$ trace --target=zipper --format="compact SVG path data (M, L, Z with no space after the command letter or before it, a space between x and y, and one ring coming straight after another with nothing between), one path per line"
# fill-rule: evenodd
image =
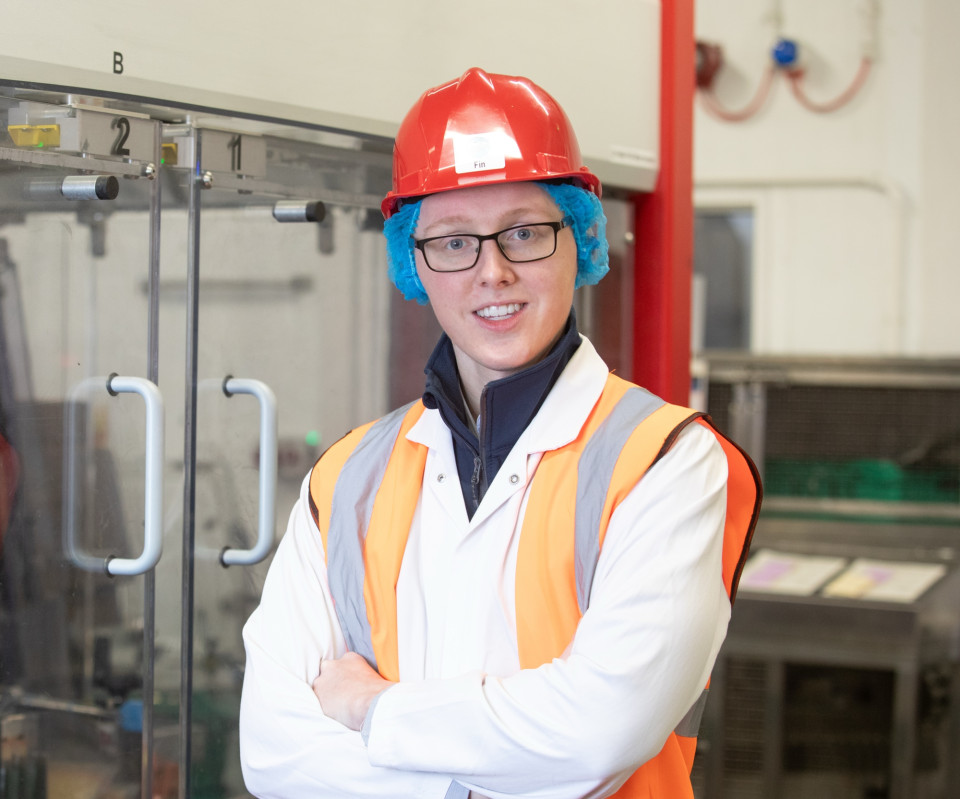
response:
M474 459L474 469L471 479L472 495L474 507L474 513L479 506L482 496L480 487L483 470L482 459L478 454Z

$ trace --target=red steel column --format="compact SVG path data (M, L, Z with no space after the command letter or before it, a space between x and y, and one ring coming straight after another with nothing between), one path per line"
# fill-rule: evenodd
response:
M660 159L659 176L653 192L634 197L635 245L633 371L632 380L671 402L685 404L689 403L690 318L693 247L692 157L693 106L695 86L695 46L693 22L693 0L662 0Z

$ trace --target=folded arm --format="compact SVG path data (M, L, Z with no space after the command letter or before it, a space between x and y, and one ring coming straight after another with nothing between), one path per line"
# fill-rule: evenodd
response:
M295 796L328 797L422 797L443 799L451 785L451 778L442 774L371 765L361 735L325 714L310 685L319 673L321 659L331 659L344 655L345 645L329 595L322 545L303 496L291 515L289 526L270 567L260 605L243 628L247 655L240 718L241 761L247 789L256 796L288 799Z

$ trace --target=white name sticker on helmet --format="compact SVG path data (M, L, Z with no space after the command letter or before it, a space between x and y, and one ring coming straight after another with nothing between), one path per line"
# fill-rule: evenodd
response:
M453 141L454 147L455 173L460 174L478 172L505 168L505 138L502 133L496 132L488 134L479 134L460 136L455 137Z

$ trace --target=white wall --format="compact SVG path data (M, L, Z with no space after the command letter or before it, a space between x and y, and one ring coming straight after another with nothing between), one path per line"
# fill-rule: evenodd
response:
M960 165L956 134L960 126L960 97L953 74L953 38L960 27L960 5L954 0L877 0L876 59L866 84L850 104L831 114L816 114L799 105L783 76L778 76L765 105L753 118L736 123L717 120L698 101L695 113L695 191L697 205L749 205L756 211L752 345L759 352L787 353L956 356L960 351L960 315L955 310L960 294L960 229L956 196ZM869 0L697 0L696 38L722 44L726 64L715 83L715 95L727 109L741 109L754 95L778 32L800 42L806 68L804 87L814 101L831 100L851 83L863 50Z
M36 9L24 3L4 3L0 61L0 78L118 93L392 137L402 117L421 92L478 65L490 72L530 76L555 96L574 122L584 155L602 181L646 191L653 187L658 166L658 82L660 0L555 0L520 3L509 0L486 0L481 4L443 0L406 0L402 3L379 0L268 0L168 0L161 5L151 0L85 0L81 3L58 0L39 23Z

